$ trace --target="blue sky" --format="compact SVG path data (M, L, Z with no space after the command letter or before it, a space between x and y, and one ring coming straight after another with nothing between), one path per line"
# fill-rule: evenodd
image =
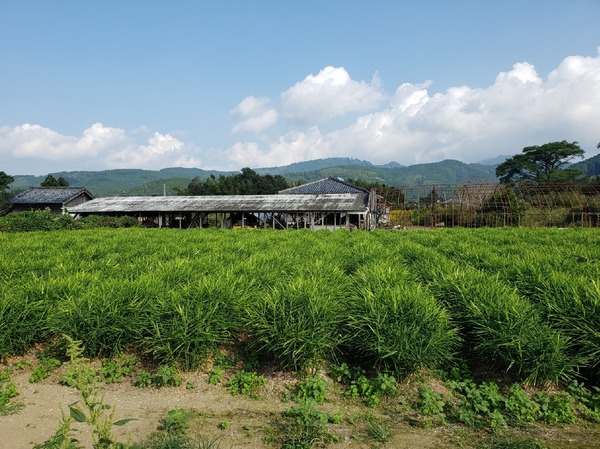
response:
M10 174L44 174L55 171L184 166L230 170L281 165L325 157L353 157L383 164L393 160L407 165L451 158L473 162L503 154L516 154L524 147L558 140L579 141L588 157L597 153L596 145L600 140L600 0L339 1L187 1L3 0L0 5L0 169Z

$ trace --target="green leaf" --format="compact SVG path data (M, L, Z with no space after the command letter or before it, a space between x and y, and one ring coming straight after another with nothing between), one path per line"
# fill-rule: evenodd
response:
M127 418L129 419L125 419L119 420L113 423L113 425L118 426L122 426L126 424L131 421L135 421L137 419L131 418Z
M87 421L87 419L85 415L82 411L75 407L71 405L69 407L70 412L70 416L77 422L78 422L82 423Z

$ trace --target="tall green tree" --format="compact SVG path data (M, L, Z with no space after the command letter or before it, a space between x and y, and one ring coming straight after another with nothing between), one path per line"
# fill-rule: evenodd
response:
M43 187L68 187L69 185L68 181L64 178L60 176L57 180L53 175L49 174L40 185Z
M0 171L0 191L2 191L8 188L9 184L11 184L14 180L14 178L3 171Z
M10 206L11 194L5 190L9 189L9 185L14 181L14 178L3 171L0 171L0 211L4 210Z
M502 183L509 183L517 181L548 182L565 182L574 180L581 173L577 170L566 169L570 161L576 158L583 158L584 152L577 142L562 141L527 147L523 148L522 153L515 155L497 166L496 175Z

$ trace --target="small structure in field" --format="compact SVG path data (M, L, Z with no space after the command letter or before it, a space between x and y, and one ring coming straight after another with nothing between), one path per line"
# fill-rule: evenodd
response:
M86 188L80 187L33 187L15 196L12 201L10 212L16 213L33 210L44 210L48 209L53 213L60 214L64 213L69 208L83 204L95 198Z

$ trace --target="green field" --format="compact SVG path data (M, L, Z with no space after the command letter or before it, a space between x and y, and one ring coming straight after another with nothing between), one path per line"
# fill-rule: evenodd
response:
M401 232L300 232L121 229L0 234L0 353L2 357L24 353L36 344L64 334L83 341L89 356L111 356L126 351L142 352L159 364L168 363L188 370L199 365L213 350L224 345L249 347L257 357L275 361L279 367L294 370L347 360L356 365L402 375L424 368L446 367L463 360L533 384L567 381L580 376L597 385L600 351L600 232L583 229L509 229L450 230Z

